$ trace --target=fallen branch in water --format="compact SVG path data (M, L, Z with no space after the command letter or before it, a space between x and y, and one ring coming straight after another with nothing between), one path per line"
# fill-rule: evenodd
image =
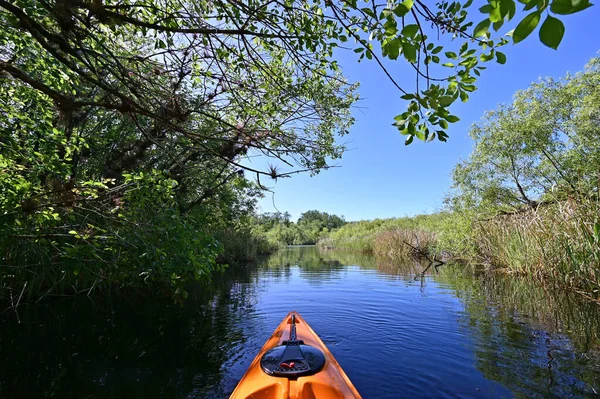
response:
M402 242L410 247L419 255L424 258L428 260L430 264L427 268L426 270L433 264L437 262L437 265L435 265L436 268L440 266L445 264L445 262L441 260L437 260L435 256L435 254L432 260L425 251L420 248L414 246L407 242L403 240Z
M416 254L428 260L429 264L423 271L415 276L416 281L419 277L423 278L426 272L433 266L436 270L441 266L445 264L445 262L441 260L437 260L435 253L432 260L426 252L420 248L416 247L409 243L403 240L402 242L410 247L414 250Z

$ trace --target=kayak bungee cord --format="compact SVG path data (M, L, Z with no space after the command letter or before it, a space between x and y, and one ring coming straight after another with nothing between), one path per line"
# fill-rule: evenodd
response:
M286 377L292 379L317 373L322 369L325 363L325 357L320 349L309 345L305 345L304 341L297 339L296 324L296 315L292 314L290 320L290 332L288 341L282 341L282 345L273 348L263 355L261 359L261 367L267 375Z
M346 374L322 341L318 336L297 312L290 312L267 341L253 361L231 395L231 399L361 399L360 395Z

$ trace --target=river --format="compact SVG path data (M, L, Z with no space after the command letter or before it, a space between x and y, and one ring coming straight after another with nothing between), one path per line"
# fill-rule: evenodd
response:
M11 312L0 315L0 398L227 398L267 338L290 310L297 310L322 338L364 398L501 398L510 397L579 398L596 397L600 390L600 307L554 289L542 289L520 279L479 275L446 265L421 276L422 266L415 264L398 264L388 259L340 251L321 251L314 247L291 247L281 250L260 264L230 270L214 281L213 290L195 289L183 306L137 293L121 294L106 298L65 298L22 309L18 316Z

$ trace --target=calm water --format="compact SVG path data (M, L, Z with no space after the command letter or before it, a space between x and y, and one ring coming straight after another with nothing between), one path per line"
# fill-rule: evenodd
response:
M477 277L446 266L422 279L417 273L422 269L417 265L398 265L386 259L335 251L320 252L314 247L292 247L279 252L262 264L229 273L215 283L215 293L196 292L182 308L172 303L131 295L108 299L73 298L21 311L19 325L13 313L0 315L0 398L224 398L229 395L262 345L289 310L298 310L329 347L364 398L416 398L425 397L474 398L533 397L579 398L596 397L600 389L600 307L552 290L545 291L518 280L485 276Z

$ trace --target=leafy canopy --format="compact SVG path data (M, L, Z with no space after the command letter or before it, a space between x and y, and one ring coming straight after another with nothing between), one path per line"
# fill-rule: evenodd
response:
M485 18L475 26L476 13L471 2L443 1L430 6L419 0L389 1L385 3L351 1L258 1L240 2L228 0L185 2L166 0L159 2L123 0L56 0L52 1L0 0L0 16L3 28L0 37L5 55L0 60L0 68L14 78L46 94L63 113L102 108L134 119L158 122L207 151L207 142L218 140L244 146L283 162L316 172L326 166L326 157L339 157L343 148L334 144L334 134L345 134L351 122L348 109L356 98L355 88L344 80L332 53L336 47L352 48L360 59L375 61L408 103L407 110L396 116L394 123L410 144L415 136L421 140L446 139L448 125L459 120L448 108L457 100L467 101L487 61L506 62L506 56L497 49L510 42L506 37L492 38L506 23L516 18L519 8L528 13L509 34L515 43L527 38L547 13L540 30L540 41L556 49L564 34L561 16L582 11L591 5L588 0L521 1L491 0L478 10ZM385 66L384 58L408 62L414 70L414 85L401 83ZM278 177L287 175L276 168L258 170L238 162L227 154L217 153L217 157L257 174ZM214 122L214 135L197 132L193 121L198 118ZM456 44L443 40L444 35L456 40Z

